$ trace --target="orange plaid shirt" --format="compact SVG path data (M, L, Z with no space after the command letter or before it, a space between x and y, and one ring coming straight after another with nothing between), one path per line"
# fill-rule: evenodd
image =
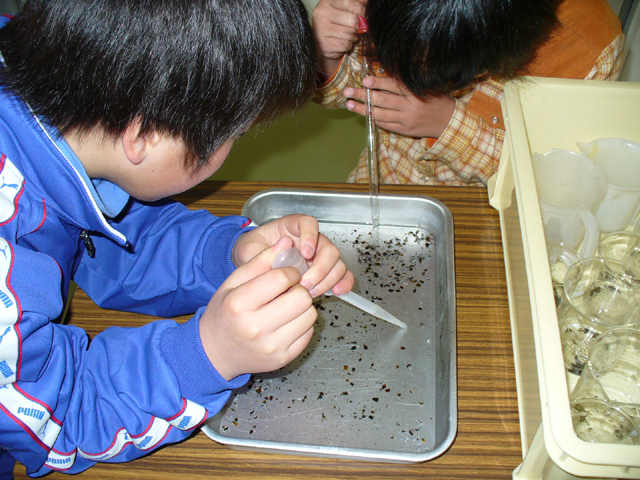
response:
M488 180L497 170L505 133L501 128L467 110L468 103L475 94L480 93L497 102L502 98L504 82L493 78L489 78L455 97L456 107L447 127L438 139L408 137L378 128L379 184L410 184L466 186L486 186ZM360 73L363 68L357 50L344 57L338 70L325 84L319 87L316 102L330 108L342 108L347 101L341 92L348 86L361 87ZM624 36L620 33L601 53L585 79L606 80L616 80L621 73ZM366 147L360 157L358 165L347 178L349 183L369 183Z

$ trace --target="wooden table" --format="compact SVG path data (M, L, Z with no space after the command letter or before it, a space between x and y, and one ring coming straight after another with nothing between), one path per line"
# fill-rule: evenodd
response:
M458 431L456 439L449 451L437 459L421 464L390 464L235 451L214 442L200 432L180 444L168 446L144 458L125 464L104 464L93 467L77 478L122 480L135 479L290 479L416 479L430 478L440 480L459 479L488 480L511 479L513 470L522 461L506 282L498 213L488 204L486 188L396 186L381 186L381 192L431 196L440 200L450 209L454 219L457 304L458 396ZM368 192L368 186L341 184L316 184L225 182L206 182L201 186L177 197L191 208L204 208L218 215L239 214L244 203L253 194L263 189L283 187ZM141 315L107 311L96 307L81 291L76 293L70 310L70 323L85 328L91 337L111 325L136 326L147 323L150 318ZM25 478L23 466L16 466L16 479ZM55 473L45 477L50 480L70 477Z

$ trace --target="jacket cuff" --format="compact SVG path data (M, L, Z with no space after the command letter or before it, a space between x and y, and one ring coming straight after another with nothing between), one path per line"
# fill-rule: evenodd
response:
M214 403L216 411L223 406L232 391L245 385L250 380L250 374L241 375L229 381L225 380L212 365L205 353L200 337L199 326L200 318L206 307L202 307L189 321L168 329L162 334L160 344L163 355L174 372L179 384L182 397L193 401L211 410ZM219 398L221 393L226 393L223 399Z
M236 241L240 235L256 227L249 218L238 217L242 224L231 224L225 229L213 231L204 246L202 257L202 267L206 277L215 288L220 287L220 278L225 279L234 272L236 268L232 260L232 252Z

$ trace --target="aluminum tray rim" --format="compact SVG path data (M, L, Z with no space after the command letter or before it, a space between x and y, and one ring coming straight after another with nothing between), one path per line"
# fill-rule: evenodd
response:
M350 460L358 460L409 464L430 461L442 455L451 448L456 437L458 429L457 390L457 332L455 289L454 246L453 216L444 203L432 197L412 194L381 194L378 199L384 202L398 202L410 200L425 202L434 206L442 216L447 251L451 253L446 259L447 276L451 281L449 288L448 303L451 307L448 327L451 336L449 365L450 371L449 382L449 429L442 441L431 450L422 453L349 447L343 447L264 440L259 440L224 436L217 433L209 424L217 419L224 412L224 408L204 424L201 429L209 438L232 449L270 453ZM287 188L268 188L254 194L244 204L241 215L247 216L251 205L266 197L274 195L289 195L301 197L326 197L364 201L369 205L370 194L362 192L350 192L326 190ZM380 222L381 226L409 226L402 223L386 222L381 209ZM290 212L279 212L278 216L300 212ZM320 223L332 223L320 218ZM362 225L371 225L370 221Z

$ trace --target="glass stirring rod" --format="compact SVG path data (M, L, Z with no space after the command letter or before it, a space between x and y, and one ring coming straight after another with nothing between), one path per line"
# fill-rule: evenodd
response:
M367 313L387 322L391 323L403 329L407 328L406 324L379 306L352 292L340 295L335 296L341 299ZM271 267L276 268L290 266L297 268L302 276L309 268L299 249L292 247L279 252L276 256Z
M371 97L371 89L366 87L365 101L367 140L367 153L369 180L372 223L374 230L379 224L379 188L377 136L373 107ZM360 34L360 46L363 63L363 69L361 73L361 81L367 76L374 75L374 71L371 57L373 48L372 40L368 32L368 25L366 21L363 17L359 16L360 23L360 27L357 33Z

